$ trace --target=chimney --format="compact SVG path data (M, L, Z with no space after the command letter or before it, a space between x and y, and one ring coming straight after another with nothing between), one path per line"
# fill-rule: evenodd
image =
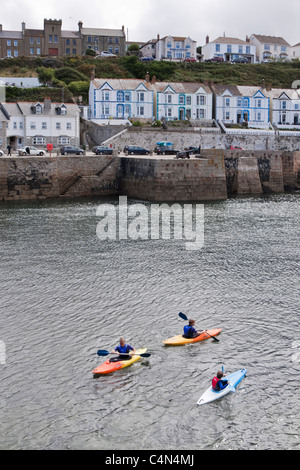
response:
M272 83L269 83L266 88L267 91L271 91L272 89Z
M250 43L250 39L246 34L246 42L249 43Z
M147 72L145 78L145 80L148 84L150 81L150 77L149 72Z
M21 26L22 28L22 33L24 36L25 32L25 28L26 28L25 22L22 22Z
M206 44L210 43L209 42L209 36L207 34L206 39Z
M51 99L49 97L45 97L44 102L44 110L51 110Z
M83 28L83 23L84 22L80 21L78 23L78 29L81 34L82 26Z
M161 40L160 39L160 35L158 33L157 35L157 41Z
M156 82L156 77L157 76L153 75L151 80L151 84L155 84Z

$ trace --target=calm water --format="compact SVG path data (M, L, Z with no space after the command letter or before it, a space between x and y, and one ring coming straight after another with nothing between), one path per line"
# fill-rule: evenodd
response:
M104 199L88 199L0 204L1 309L0 324L0 344L5 345L5 364L0 364L0 449L142 449L191 450L214 449L299 449L299 393L298 381L300 365L299 304L299 261L300 194L232 200L205 204L205 247L199 251L187 251L182 240L102 241L96 237L96 208ZM97 356L97 348L112 350L121 335L135 347L147 347L152 357L114 374L94 379L91 371L105 359ZM245 366L249 371L236 392L219 401L200 407L195 403L209 385L212 377L222 365L228 373ZM184 322L177 316L180 311L195 318L198 328L221 327L220 343L210 340L198 344L181 347L164 347L162 340L182 332ZM105 200L116 205L119 200Z

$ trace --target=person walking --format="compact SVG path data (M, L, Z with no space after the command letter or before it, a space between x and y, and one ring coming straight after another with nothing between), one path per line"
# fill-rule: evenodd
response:
M11 150L12 148L10 144L8 144L7 147L7 156L11 156Z

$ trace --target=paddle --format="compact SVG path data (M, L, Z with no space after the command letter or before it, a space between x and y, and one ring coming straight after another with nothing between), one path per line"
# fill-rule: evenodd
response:
M179 315L183 320L188 320L188 318L184 313L180 312ZM206 334L216 341L219 342L219 340L215 337L210 335L207 331L208 330L202 330L206 332Z
M110 354L120 354L118 353L112 353L106 350L98 350L97 353L98 356L106 356ZM126 353L119 353L122 355L137 355L143 357L149 357L152 355L149 353L134 354Z

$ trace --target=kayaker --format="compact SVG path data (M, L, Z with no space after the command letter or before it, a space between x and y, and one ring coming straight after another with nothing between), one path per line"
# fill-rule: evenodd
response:
M113 362L123 360L129 360L131 357L130 352L131 350L133 354L135 351L135 349L130 345L125 343L127 342L125 340L122 336L119 341L120 344L111 352L114 353L118 352L118 356L110 359L110 362Z
M224 375L222 371L218 371L216 376L212 379L212 387L214 391L220 391L224 389L228 384L229 383L227 379L223 379Z
M188 323L189 324L184 326L184 333L182 336L185 338L194 338L200 335L200 333L199 331L195 329L195 320L191 318L190 318Z

